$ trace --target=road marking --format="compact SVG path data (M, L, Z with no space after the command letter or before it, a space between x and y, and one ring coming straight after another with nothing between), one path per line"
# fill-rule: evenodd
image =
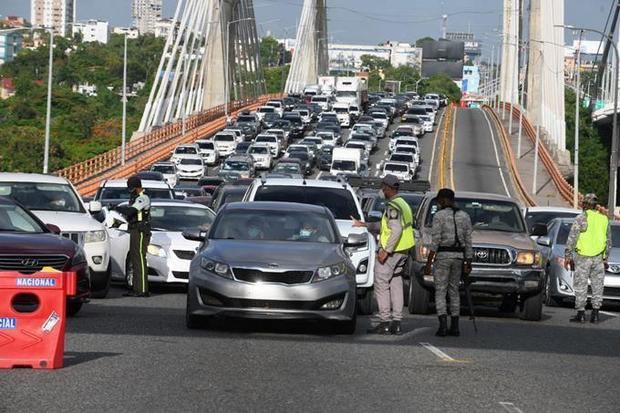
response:
M419 334L424 333L433 329L433 327L424 327L420 328L416 328L408 332L404 333L400 336L397 336L397 341L405 340Z
M442 360L444 361L448 361L452 362L457 361L436 347L429 343L425 342L421 342L420 345L421 345L433 353Z
M454 154L455 150L456 132L456 117L457 119L456 113L457 109L455 109L454 115L452 120L453 122L452 139L450 157L450 176L451 188L455 191L456 189L454 177Z
M496 160L501 179L505 190L508 197L511 197L511 195L506 182L501 165L498 151L497 146L495 140L495 134L492 126L488 116L485 111L481 109L476 110L481 110L484 116L489 128L491 135L491 139L493 144L495 155Z
M388 151L387 150L384 152L384 156L387 156L388 155Z
M323 171L319 172L319 173L316 178L316 179L320 179L323 173Z
M440 126L443 120L445 114L448 109L447 109L442 112L442 113L438 123L438 127L436 129L434 136L433 144L432 153L431 159L429 167L428 179L427 180L432 183L432 176L435 156L437 140L438 135L441 130Z
M507 411L513 413L522 413L524 412L513 404L515 403L509 402L499 402L500 405Z
M613 317L618 317L618 314L605 311L600 311L599 309L599 313Z

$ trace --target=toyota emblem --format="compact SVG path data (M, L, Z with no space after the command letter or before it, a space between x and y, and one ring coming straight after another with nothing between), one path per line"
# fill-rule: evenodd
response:
M488 255L488 251L484 250L477 250L475 254L478 259L483 260L487 259L489 254Z
M39 262L37 259L33 258L27 258L21 260L21 265L27 267L34 267L38 266Z

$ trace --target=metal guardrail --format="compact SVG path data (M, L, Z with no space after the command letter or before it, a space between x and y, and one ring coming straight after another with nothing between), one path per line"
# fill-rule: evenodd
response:
M186 134L182 134L183 125L181 121L166 125L126 144L126 160L125 165L121 165L121 146L79 163L55 172L56 175L64 177L71 181L77 188L81 195L91 195L95 193L101 180L127 177L170 155L171 151L179 144L192 142L203 137L212 135L225 126L224 104L190 116L185 119ZM261 96L257 98L232 102L229 106L230 113L234 116L242 110L252 110L271 99L282 97L280 93Z
M504 149L511 172L517 189L522 199L529 207L536 206L536 202L528 192L521 178L516 162L516 158L509 141L507 132L497 112L487 105L483 105L483 110L486 110L492 117L495 122L500 133L501 143Z

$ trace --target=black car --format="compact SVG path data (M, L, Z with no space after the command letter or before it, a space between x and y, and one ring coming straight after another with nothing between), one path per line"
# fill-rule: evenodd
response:
M297 113L289 112L285 112L282 118L284 120L288 120L291 124L291 128L289 132L289 136L294 139L304 138L305 132L305 127L302 120L301 116Z
M281 119L280 115L278 113L274 112L272 113L265 113L264 118L263 116L262 122L266 129L269 129L273 127L274 123Z
M342 136L342 130L339 124L337 124L330 122L322 122L318 124L317 125L315 132L326 131L330 131L334 133L337 139L340 139Z
M243 198L251 181L239 180L240 181L226 183L221 185L214 191L211 206L212 210L216 212L228 203L241 201Z
M285 119L280 119L274 123L270 129L280 129L285 131L285 133L291 134L290 133L292 129L292 125L290 121Z
M249 147L251 146L252 142L250 141L246 141L244 142L239 142L236 147L234 154L235 155L244 155L246 154Z
M82 247L71 240L60 236L60 229L54 225L46 225L33 214L16 201L12 199L0 196L0 271L18 271L26 276L40 271L45 267L51 267L56 270L66 272L75 272L77 276L77 296L68 297L67 304L67 314L71 316L76 314L90 295L90 282L88 272L88 265ZM29 300L19 304L26 306L35 304Z
M241 130L244 135L245 140L252 140L262 130L260 121L256 115L246 112L242 112L236 120L235 127Z
M309 154L305 152L293 152L288 155L287 159L299 159L303 164L305 175L311 175L313 171L313 162Z
M318 165L320 170L325 171L329 171L331 167L333 155L333 147L328 145L324 145L319 151L318 160Z

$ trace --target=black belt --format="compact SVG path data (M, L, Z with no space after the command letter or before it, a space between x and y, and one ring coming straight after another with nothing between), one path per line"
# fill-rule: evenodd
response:
M439 246L437 252L451 252L464 253L465 251L466 250L462 247L448 246Z

